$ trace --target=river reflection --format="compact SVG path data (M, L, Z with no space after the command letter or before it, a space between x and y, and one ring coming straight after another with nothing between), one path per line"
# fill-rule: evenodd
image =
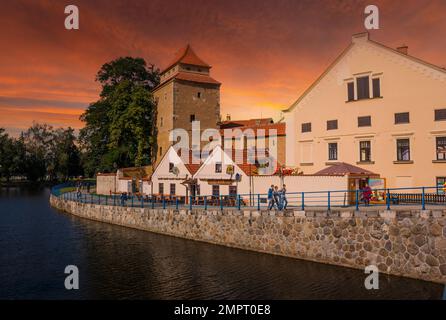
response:
M235 249L135 230L82 219L52 209L48 204L49 189L16 188L10 189L2 188L0 194L0 298L5 299L441 299L444 286L416 280L380 275L380 290L370 291L365 289L363 284L365 275L362 271ZM64 289L64 267L73 264L80 269L80 290L69 290Z

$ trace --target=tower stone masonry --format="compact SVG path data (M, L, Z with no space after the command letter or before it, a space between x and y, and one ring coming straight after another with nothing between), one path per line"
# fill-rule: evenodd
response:
M172 143L169 140L169 135L172 130L179 128L187 130L191 139L192 121L200 121L201 131L210 128L217 128L217 124L220 120L220 87L221 83L217 81L210 76L210 72L211 66L198 57L189 44L187 46L178 52L175 58L161 73L161 77L160 84L155 88L153 92L157 105L157 142L158 146L155 164L159 162Z

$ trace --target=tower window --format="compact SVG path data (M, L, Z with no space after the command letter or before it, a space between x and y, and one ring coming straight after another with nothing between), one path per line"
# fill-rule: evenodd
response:
M159 155L162 156L162 147L160 147L159 150Z
M160 120L160 127L163 127L163 117L161 117Z
M192 122L196 120L195 115L196 114L191 114L190 117L190 122Z

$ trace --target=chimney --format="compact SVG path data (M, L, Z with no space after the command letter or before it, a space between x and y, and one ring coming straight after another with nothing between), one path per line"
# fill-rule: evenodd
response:
M403 54L408 55L408 46L404 45L397 48L398 53L399 52Z

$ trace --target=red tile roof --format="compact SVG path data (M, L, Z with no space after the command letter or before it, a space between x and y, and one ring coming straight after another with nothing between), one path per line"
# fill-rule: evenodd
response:
M230 129L236 130L239 129L243 132L248 129L252 129L254 132L255 136L257 136L260 134L257 130L265 130L261 133L266 135L264 136L269 136L270 134L270 130L276 130L276 135L278 136L282 136L286 135L286 124L284 123L273 123L271 124L262 125L254 126L246 126L230 128L220 129L220 133L223 137L224 135L224 131ZM234 136L238 138L238 135Z
M210 68L211 66L198 57L189 44L188 45L177 52L173 61L170 63L168 65L162 72L162 73L166 71L175 65L179 63L187 64L192 65Z
M222 84L208 75L196 73L178 72L173 76L174 78L179 80L183 80L201 83L218 84Z
M97 176L116 176L116 173L97 173Z
M258 119L237 120L232 120L222 121L220 124L220 129L236 127L248 126L252 127L253 126L266 125L274 123L272 118L260 118Z
M155 89L157 89L162 86L169 81L173 79L181 80L199 83L211 84L216 85L220 85L221 83L209 76L209 75L196 73L182 72L176 72L176 73L169 77L163 80Z
M258 166L255 164L249 162L253 161L247 157L251 155L249 154L247 149L245 148L242 153L236 151L240 151L233 148L230 156L233 162L247 175L257 175L258 173ZM258 155L259 151L254 154L250 157L253 157L255 162L257 160L262 160L262 158L259 158ZM264 153L265 157L269 157L269 151L265 148ZM276 166L280 166L279 162ZM227 152L225 153L229 155Z
M193 150L189 150L188 161L187 163L184 163L185 166L188 171L193 175L198 171L202 164L205 159L200 160L200 163L193 163ZM178 149L177 153L180 158L181 158L181 151L180 153ZM212 149L209 153L210 154L212 153Z
M378 174L376 174L370 171L350 164L342 162L338 163L336 163L326 168L315 173L314 175L332 175L336 176L353 175L371 175L378 176Z

